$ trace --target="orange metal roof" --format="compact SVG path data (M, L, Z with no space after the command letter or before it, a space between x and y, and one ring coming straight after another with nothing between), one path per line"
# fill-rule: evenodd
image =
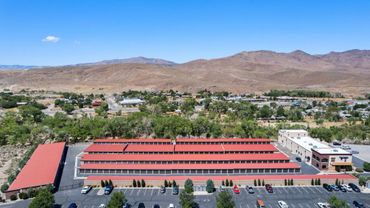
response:
M249 160L290 160L285 154L281 153L272 153L270 154L169 154L171 155L165 154L105 154L86 154L80 159L83 161L225 161L242 160L240 161Z
M127 144L127 149L126 147L125 152L173 152L174 150L174 145L170 144L163 144L158 145L152 144Z
M275 151L277 150L276 147L271 144L246 144L248 145L242 144L224 144L223 146L226 152L227 151Z
M220 143L227 142L269 142L272 140L265 138L180 138L175 140L178 142L218 142ZM107 138L103 139L98 139L94 140L94 142L115 143L125 143L144 142L142 143L148 142L146 143L155 142L160 142L171 143L171 139L165 139L161 138L155 139L149 138L131 139L117 138L119 139L110 138Z
M207 145L197 144L177 144L175 147L175 151L178 152L222 152L223 150L221 145L219 144L211 144Z
M42 144L38 146L27 163L23 168L9 188L8 191L12 191L27 188L40 186L44 185L53 184L56 176L63 153L65 146L64 141L59 143L47 144Z
M139 170L169 170L190 169L282 169L297 168L301 167L296 163L252 163L244 164L240 163L226 164L117 164L102 163L98 164L82 164L79 169L109 169L113 170L116 169Z

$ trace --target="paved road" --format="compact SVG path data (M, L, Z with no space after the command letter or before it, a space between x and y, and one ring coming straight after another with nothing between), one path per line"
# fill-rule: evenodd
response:
M352 205L353 200L357 200L365 204L365 207L370 207L370 194L357 193L353 192L348 193L338 192L328 192L321 187L274 187L274 193L270 194L263 188L255 188L255 194L248 194L244 188L241 188L241 193L237 195L233 193L231 189L226 190L232 193L237 208L255 208L256 199L263 199L267 208L273 208L277 207L277 201L280 200L287 202L290 208L310 208L317 207L317 202L325 202L329 197L334 195ZM180 207L178 196L172 194L169 188L165 194L161 194L158 188L150 189L129 189L115 189L114 192L119 191L124 192L133 208L136 208L139 202L143 202L148 208L151 208L153 204L158 204L162 207L166 207L171 203L175 204L176 207ZM89 208L96 208L102 203L106 204L111 196L112 194L108 196L103 195L101 196L97 195L99 189L94 189L86 195L80 195L80 189L75 189L73 190L62 191L55 194L56 203L61 205L62 208L66 208L71 201L77 203L78 207ZM219 192L218 189L216 193L209 195L197 195L196 200L201 208L215 208L216 197ZM0 205L1 208L23 208L27 207L31 200L27 200L8 205Z
M78 187L83 183L83 180L74 180L74 174L75 160L76 156L82 152L89 144L87 143L77 143L79 144L68 145L68 149L65 162L64 164L63 171L59 187L60 190L70 189Z

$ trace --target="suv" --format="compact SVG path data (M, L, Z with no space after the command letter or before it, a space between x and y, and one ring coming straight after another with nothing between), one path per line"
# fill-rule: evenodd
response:
M154 207L152 208L160 208L160 205L156 204L152 206Z
M338 186L334 185L330 185L330 188L331 186L332 190L336 191L340 191L339 190Z
M365 208L364 204L361 203L357 201L353 201L353 205L357 208Z
M342 184L338 186L340 191L344 192L348 192L347 191L346 187Z
M172 195L178 195L179 193L179 188L176 186L174 186L172 190Z
M357 192L361 192L361 190L357 187L359 186L354 185L356 184L351 183L347 184L350 186L353 191Z
M233 192L236 194L239 194L240 192L240 190L238 186L236 184L233 188Z
M140 202L142 203L139 203L138 208L145 208L145 207L144 203Z
M331 186L325 183L323 185L323 189L324 187L327 191L332 192L333 190Z
M112 192L113 188L113 186L106 186L104 190L104 194L107 195L108 195Z
M251 186L246 186L246 190L247 190L249 194L254 194L255 193L253 187Z

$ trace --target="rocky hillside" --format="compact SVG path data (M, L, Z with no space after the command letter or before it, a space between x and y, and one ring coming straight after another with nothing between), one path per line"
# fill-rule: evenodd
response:
M24 71L0 71L0 87L18 89L29 88L38 89L69 90L85 92L117 92L128 89L151 90L174 89L186 91L196 91L201 89L220 90L226 90L236 92L259 92L274 89L317 89L353 95L357 95L370 92L370 50L352 50L343 52L333 52L322 55L313 55L300 51L294 51L290 53L281 53L270 51L264 51L242 52L228 57L208 60L197 60L186 63L179 64L159 59L152 60L141 57L122 62L117 60L70 66L35 69Z

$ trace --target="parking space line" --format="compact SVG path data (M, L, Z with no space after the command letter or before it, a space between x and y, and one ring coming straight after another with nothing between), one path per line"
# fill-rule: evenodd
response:
M152 188L150 196L151 195L152 197L154 190L154 188L153 190Z
M143 194L145 197L147 190L148 189L144 189L144 194Z
M137 197L140 193L141 189L138 189L137 194L136 192Z
M307 189L309 188L303 187L299 189L302 189L305 193L309 194L310 193Z
M300 204L297 205L301 208L305 208Z

